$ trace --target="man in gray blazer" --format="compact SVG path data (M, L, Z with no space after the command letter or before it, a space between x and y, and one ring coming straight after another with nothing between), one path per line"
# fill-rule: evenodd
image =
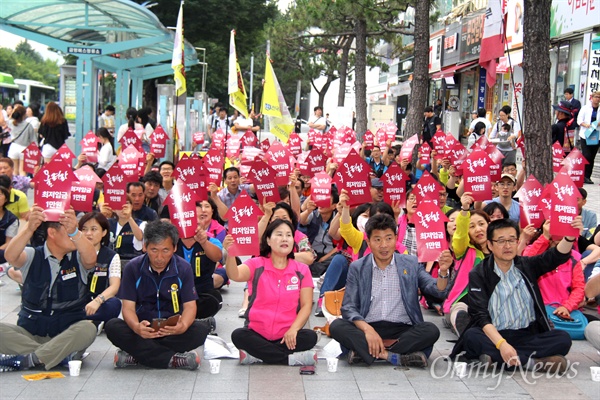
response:
M370 365L377 359L386 360L394 365L421 367L426 367L428 358L440 334L439 330L433 323L424 322L418 299L418 289L439 298L445 298L449 274L448 270L452 263L452 257L448 250L443 252L439 260L439 274L436 280L418 265L417 257L395 253L397 234L397 225L393 218L385 213L370 217L366 225L367 242L372 253L351 264L348 272L346 289L341 310L343 318L335 320L330 327L331 336L349 351L348 360L351 364L362 360Z

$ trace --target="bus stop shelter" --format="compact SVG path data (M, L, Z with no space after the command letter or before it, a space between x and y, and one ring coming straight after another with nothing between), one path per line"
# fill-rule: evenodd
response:
M142 105L143 81L173 74L171 63L175 33L165 27L148 8L128 0L33 0L29 1L0 1L0 29L46 45L63 53L77 56L76 75L76 133L75 138L76 154L79 150L79 143L84 134L95 127L97 106L94 94L97 85L99 69L117 73L115 103L117 125L124 122L125 110L131 106L138 108ZM184 51L186 68L199 64L196 51L192 45L186 41Z

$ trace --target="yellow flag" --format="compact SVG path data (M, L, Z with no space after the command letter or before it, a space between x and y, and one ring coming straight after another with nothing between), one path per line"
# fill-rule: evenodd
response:
M292 119L279 84L271 64L268 53L267 56L265 74L265 82L263 88L263 92L261 108L261 113L269 119L269 124L271 133L284 143L287 143L289 136L294 128L294 123Z
M184 53L183 19L183 2L181 2L177 22L174 44L174 47L172 61L172 68L174 71L174 77L176 89L176 95L179 96L186 92L186 80L185 76Z
M238 61L237 60L234 35L235 37L235 31L232 29L230 39L229 66L228 83L229 104L236 109L246 118L248 117L247 102L247 97Z

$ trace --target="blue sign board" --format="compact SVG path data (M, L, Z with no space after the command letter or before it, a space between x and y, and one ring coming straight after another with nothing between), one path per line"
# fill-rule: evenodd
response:
M486 80L486 71L485 69L481 67L479 73L478 89L477 96L477 108L485 108L485 102Z
M100 48L84 47L68 47L66 51L70 54L79 54L100 55L102 54L102 50Z

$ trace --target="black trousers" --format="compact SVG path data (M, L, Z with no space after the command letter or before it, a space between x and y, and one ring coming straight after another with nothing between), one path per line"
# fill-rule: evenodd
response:
M180 335L176 335L153 339L145 339L137 334L121 319L115 318L106 323L104 328L108 338L115 346L123 350L131 355L142 365L153 368L167 368L171 359L176 353L180 353L192 350L204 344L206 338L210 329L207 324L194 321L187 331Z
M523 366L527 364L529 358L541 358L556 355L561 355L565 356L568 353L572 343L570 336L566 331L555 330L539 333L533 332L528 328L517 330L504 330L498 331L516 351ZM494 362L501 364L504 362L499 351L492 342L479 327L472 327L462 334L464 347L466 357L470 359L476 359L482 354L486 354L490 356Z
M405 354L421 351L425 353L428 358L431 353L434 344L438 339L440 335L439 329L433 323L425 322L414 325L409 325L384 321L369 323L382 339L398 339L397 343L389 349L392 353ZM345 348L352 350L368 364L372 364L376 359L369 354L368 345L365 334L354 323L344 319L337 319L330 324L330 331L331 337L337 341Z
M589 164L585 165L585 178L590 179L593 171L595 158L598 151L600 147L600 145L588 145L584 139L580 139L581 144L582 154Z
M296 347L293 351L288 349L285 343L280 343L281 339L272 341L268 340L258 333L248 328L238 328L231 333L232 341L236 348L246 351L251 355L260 359L265 363L270 364L279 364L288 365L288 355L297 352L311 350L317 343L317 335L314 331L307 329L300 329L297 334L296 341Z

